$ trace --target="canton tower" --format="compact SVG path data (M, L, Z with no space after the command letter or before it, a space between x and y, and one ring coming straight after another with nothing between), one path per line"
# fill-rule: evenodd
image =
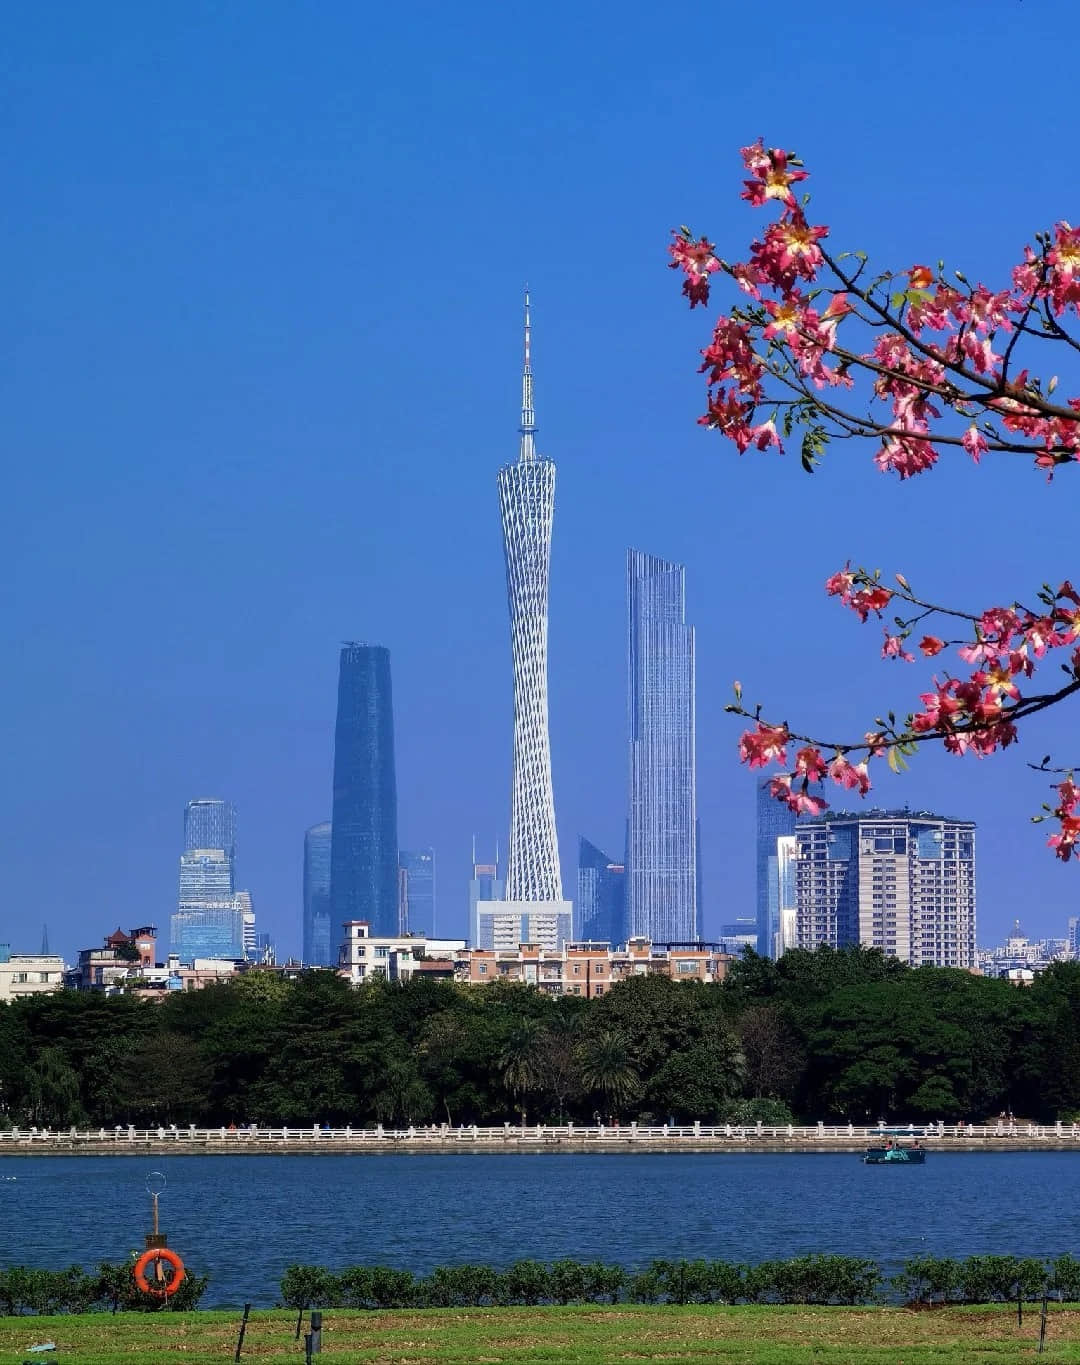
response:
M547 684L548 606L555 477L555 463L536 454L531 368L529 295L526 288L524 319L524 365L522 383L521 443L518 461L499 470L498 482L505 555L514 680L514 741L512 803L506 894L508 902L562 902L562 889L551 771Z

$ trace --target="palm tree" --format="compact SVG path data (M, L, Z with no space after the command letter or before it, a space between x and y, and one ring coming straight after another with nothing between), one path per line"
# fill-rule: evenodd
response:
M541 1053L542 1031L539 1023L536 1019L525 1018L520 1021L506 1040L500 1052L498 1064L504 1086L514 1095L520 1114L523 1127L526 1121L525 1094L539 1087L542 1080L542 1057Z
M579 1053L579 1075L584 1089L602 1095L606 1111L616 1116L641 1094L641 1081L631 1059L629 1046L625 1034L613 1028L600 1031L584 1042Z

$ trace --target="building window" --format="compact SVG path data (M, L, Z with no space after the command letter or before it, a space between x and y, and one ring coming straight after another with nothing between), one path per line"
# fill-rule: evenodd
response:
M388 947L384 946L376 946L374 950L374 955L376 959L384 959L388 957L389 951Z
M482 963L478 965L478 973L481 975L486 975L487 971L487 963Z

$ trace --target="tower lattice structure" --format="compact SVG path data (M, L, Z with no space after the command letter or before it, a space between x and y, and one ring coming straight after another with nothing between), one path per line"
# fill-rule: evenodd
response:
M514 681L514 741L510 839L506 892L507 900L537 902L562 901L562 887L551 769L548 704L548 619L551 540L554 508L555 464L536 453L529 300L526 290L520 455L518 461L499 470L498 481L505 555Z

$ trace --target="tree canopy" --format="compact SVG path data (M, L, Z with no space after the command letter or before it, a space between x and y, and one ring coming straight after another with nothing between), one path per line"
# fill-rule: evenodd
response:
M901 1119L978 1120L1006 1109L1044 1121L1080 1112L1080 964L1057 964L1024 989L957 970L907 967L875 950L791 951L775 962L747 952L721 985L676 982L659 976L632 977L595 1000L549 995L516 982L474 986L426 979L352 987L331 971L313 971L290 983L258 973L154 1003L131 997L69 992L23 998L0 1007L0 1121L22 1125L311 1124L406 1126L410 1124L613 1120L730 1122Z

